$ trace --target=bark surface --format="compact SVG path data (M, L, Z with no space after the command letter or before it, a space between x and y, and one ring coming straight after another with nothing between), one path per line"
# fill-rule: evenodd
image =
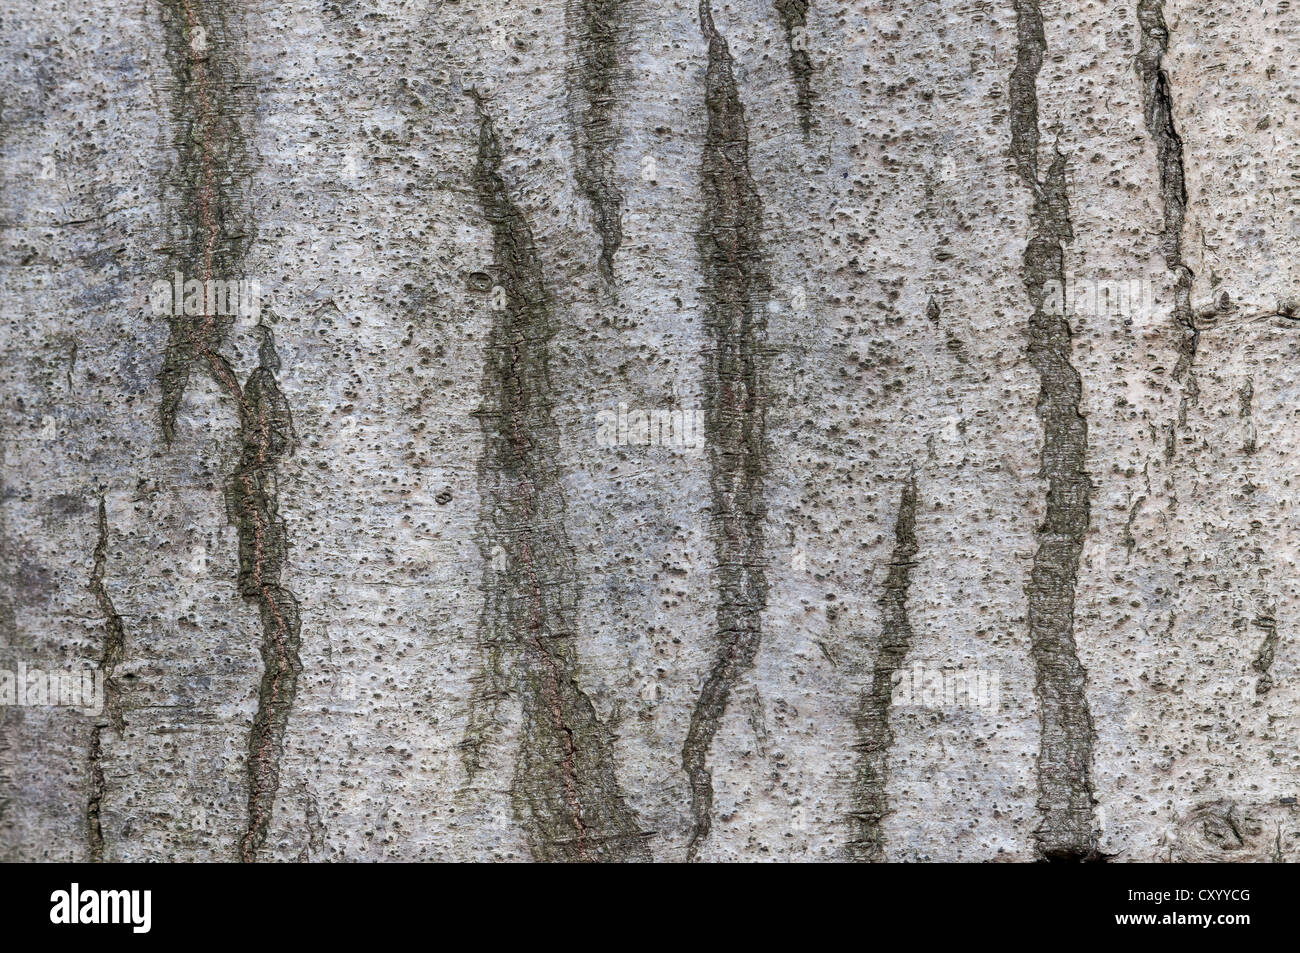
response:
M563 3L211 0L26 4L5 0L0 34L0 290L0 859L105 861L550 860L1160 861L1293 860L1300 849L1300 544L1295 475L1300 469L1300 7L1284 2L928 0L906 7L874 0L567 0ZM85 676L99 702L64 705L48 675Z

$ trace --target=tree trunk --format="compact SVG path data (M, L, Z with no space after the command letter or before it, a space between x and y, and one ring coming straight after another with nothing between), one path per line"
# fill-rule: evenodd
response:
M947 3L583 0L533 5L480 1L93 0L90 4L5 4L3 97L4 432L0 538L0 858L18 860L1290 860L1299 848L1300 680L1294 482L1299 371L1300 13L1285 2Z

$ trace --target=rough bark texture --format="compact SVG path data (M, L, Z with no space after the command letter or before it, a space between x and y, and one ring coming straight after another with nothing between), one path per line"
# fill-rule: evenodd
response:
M1291 861L1300 851L1300 524L1295 520L1300 381L1300 12L1294 4L1129 0L1082 7L1043 0L824 3L820 0L567 0L563 3L209 0L27 5L7 0L0 25L0 283L4 296L0 478L0 860L540 860ZM93 673L103 691L95 711L13 694L17 672ZM177 283L255 282L254 310L159 307Z
M870 862L885 860L885 845L882 833L882 821L888 812L887 767L893 735L888 727L897 674L906 661L914 634L906 611L911 576L918 550L915 532L917 489L913 476L903 485L895 527L895 545L880 601L881 613L881 639L874 665L869 691L865 694L860 715L859 763L857 783L860 801L852 815L855 837L849 842L854 859Z

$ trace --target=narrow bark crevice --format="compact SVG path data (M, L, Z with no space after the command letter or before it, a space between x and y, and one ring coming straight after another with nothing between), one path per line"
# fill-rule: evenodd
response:
M1270 614L1254 619L1252 624L1266 634L1251 666L1259 677L1256 684L1256 694L1261 695L1267 694L1274 686L1272 668L1279 640L1276 618Z
M564 525L565 504L558 462L559 440L549 368L549 342L556 331L532 230L510 195L501 173L502 147L483 101L476 97L481 120L473 186L492 232L499 292L486 352L479 418L485 446L479 467L485 557L485 604L480 633L486 667L478 682L463 752L471 776L481 767L484 749L494 736L497 701L513 693L522 696L523 723L512 791L514 808L535 859L545 861L619 861L648 859L647 841L617 784L612 736L578 682L576 620L579 589L575 556Z
M1247 455L1253 455L1258 451L1257 434L1253 417L1254 385L1253 378L1248 378L1246 382L1238 392L1239 402L1239 418L1244 421L1245 433L1242 446L1242 452Z
M297 863L306 863L321 857L325 848L327 833L326 827L321 817L319 801L313 792L304 784L300 784L294 791L303 804L306 841L301 848L297 857Z
M172 206L168 246L171 268L164 280L180 274L183 281L237 280L244 277L244 259L252 237L243 193L251 177L252 161L243 122L254 111L238 69L239 32L222 5L211 0L164 0L160 5L165 54L171 75L163 87L171 105L170 147L175 157L168 183ZM176 417L196 363L205 363L205 353L220 350L232 322L226 315L174 313L169 316L169 337L159 377L162 394L160 413L163 435L169 443L174 439Z
M104 621L104 637L98 664L103 687L103 703L102 716L93 727L88 754L90 777L90 791L87 804L86 815L90 857L93 863L103 862L105 845L101 816L106 787L103 765L103 731L109 728L120 735L124 727L124 720L119 703L118 690L114 674L125 652L125 628L121 617L117 612L105 585L109 531L107 519L105 498L101 494L98 506L98 536L93 552L93 561L89 587Z
M622 242L623 195L617 184L615 152L621 140L614 120L625 79L620 61L621 45L625 37L630 0L567 0L566 23L575 60L566 73L570 110L569 120L576 154L576 175L579 187L592 207L597 232L601 241L600 270L607 282L614 279L614 258Z
M1162 63L1168 48L1169 33L1163 15L1163 0L1138 0L1137 14L1140 31L1140 48L1135 64L1142 88L1145 124L1156 147L1158 172L1163 208L1163 223L1160 241L1161 252L1175 281L1175 318L1180 329L1179 355L1174 374L1176 381L1187 381L1186 400L1195 398L1195 385L1190 377L1199 341L1199 334L1191 301L1193 273L1183 258L1182 237L1188 199L1185 176L1183 143L1175 127L1170 81Z
M236 409L240 429L238 461L225 486L228 519L237 529L239 545L238 585L242 597L257 605L261 621L263 670L257 711L250 730L247 769L249 792L247 827L239 842L238 857L245 862L254 861L265 840L278 787L283 740L297 687L301 622L297 599L282 581L289 545L284 523L279 517L276 470L294 440L291 413L274 377L280 365L269 325L259 322L259 364L242 388L229 361L219 352L233 319L219 313L205 291L199 314L172 314L170 339L160 379L163 435L171 443L178 407L194 367L208 373ZM172 75L171 91L173 139L178 164L172 185L177 203L175 214L180 235L172 249L172 264L185 281L197 281L204 290L214 283L246 279L244 257L252 239L254 222L241 197L251 178L252 161L242 124L254 112L239 73L239 29L224 5L207 0L169 0L161 5L165 44Z
M810 4L809 0L774 0L774 5L781 20L789 50L788 65L796 95L796 108L798 112L801 131L805 139L811 136L813 129L813 113L814 93L812 88L813 66L807 47L807 16Z
M1023 258L1024 280L1034 309L1029 324L1029 360L1041 379L1037 409L1043 424L1042 473L1048 484L1046 515L1036 534L1037 543L1027 590L1029 627L1041 721L1041 741L1038 762L1040 824L1035 833L1039 855L1046 860L1101 860L1093 814L1094 795L1092 775L1094 730L1086 695L1086 674L1077 656L1074 631L1074 606L1080 558L1090 519L1090 478L1087 468L1087 424L1080 412L1082 381L1072 362L1072 334L1067 315L1049 299L1066 287L1064 244L1073 239L1065 181L1066 159L1058 150L1044 177L1040 181L1037 79L1047 47L1041 12L1034 0L1016 0L1018 42L1016 64L1011 77L1011 148L1017 171L1032 195L1031 234Z
M289 545L284 521L278 515L276 471L281 460L289 453L294 437L291 412L274 376L280 365L270 328L260 325L259 365L248 378L240 399L241 457L238 468L226 485L228 516L237 529L239 548L239 587L242 597L258 606L263 632L261 647L263 670L257 709L249 739L248 772L249 783L248 826L241 843L241 859L251 863L264 843L279 782L283 743L301 669L299 653L301 628L299 605L293 593L282 584Z
M894 531L894 547L879 604L882 616L881 646L874 665L870 689L863 699L856 719L859 740L855 748L859 753L854 792L854 808L850 816L851 836L848 848L853 859L862 862L880 862L885 859L882 823L888 812L887 786L889 757L894 738L890 724L890 711L895 673L903 668L912 644L913 633L908 614L908 599L912 571L919 551L915 531L917 487L914 473L903 485Z
M707 126L702 165L703 224L696 239L705 279L702 295L709 344L705 377L705 433L710 462L711 526L717 564L717 651L693 710L681 758L692 792L692 826L686 855L693 860L710 829L713 793L708 753L738 678L754 664L761 639L761 621L768 590L764 544L765 503L763 485L766 468L765 417L768 400L764 382L766 310L770 289L762 247L762 204L748 165L748 135L728 45L715 26L708 0L700 2L701 29L708 46L705 99Z

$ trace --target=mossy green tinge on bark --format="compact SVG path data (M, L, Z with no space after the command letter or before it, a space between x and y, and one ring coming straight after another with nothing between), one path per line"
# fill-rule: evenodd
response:
M708 0L700 4L701 29L708 46L705 97L707 124L701 172L704 218L697 241L704 278L703 304L708 342L705 377L705 435L710 460L711 524L716 560L717 650L693 710L681 758L692 792L692 825L687 856L693 860L711 825L713 793L708 753L737 680L755 662L761 639L761 623L768 592L764 546L765 501L762 485L766 466L764 381L766 316L770 287L762 249L762 204L748 165L748 136L728 45L715 26Z
M1072 362L1071 328L1063 308L1053 306L1065 289L1064 243L1073 239L1065 181L1066 159L1059 151L1040 182L1037 79L1047 47L1041 13L1034 0L1016 0L1018 47L1010 85L1011 152L1019 175L1032 194L1031 233L1023 258L1023 276L1033 309L1029 324L1029 359L1041 379L1037 407L1043 425L1042 476L1048 483L1046 515L1037 532L1037 545L1027 588L1029 627L1041 721L1041 738L1038 765L1040 824L1035 833L1039 855L1048 860L1099 860L1093 813L1094 799L1092 773L1094 730L1086 695L1086 674L1077 656L1074 632L1074 606L1080 559L1090 516L1091 479L1087 470L1087 425L1080 412L1082 381Z
M645 837L622 797L615 774L612 737L578 682L576 627L578 581L574 554L564 526L565 506L557 461L559 440L549 368L549 342L555 330L531 227L510 196L501 172L503 150L485 106L479 101L481 120L473 186L492 232L499 292L486 352L479 417L485 445L479 468L485 559L485 609L480 627L486 666L473 702L464 752L467 769L474 774L495 731L498 704L506 695L521 697L523 723L512 791L513 806L535 859L549 861L616 861L649 859Z
M895 526L895 539L889 569L879 601L882 620L881 646L873 668L872 681L857 715L858 759L850 824L852 833L848 851L855 861L878 862L885 860L882 823L888 811L887 770L893 735L890 725L890 711L895 673L903 668L912 643L912 633L907 604L912 572L919 551L915 531L917 492L915 474L903 484Z

